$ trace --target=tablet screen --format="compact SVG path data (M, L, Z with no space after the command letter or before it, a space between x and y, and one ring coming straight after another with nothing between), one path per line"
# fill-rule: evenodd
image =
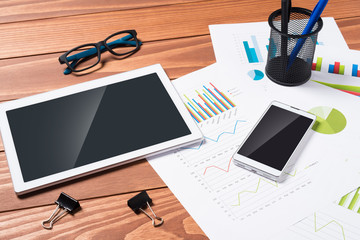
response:
M29 181L102 160L191 134L186 124L156 73L147 75L70 95L32 105L6 111L24 182Z

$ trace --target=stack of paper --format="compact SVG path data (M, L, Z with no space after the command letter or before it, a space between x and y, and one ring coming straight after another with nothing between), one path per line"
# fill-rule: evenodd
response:
M205 136L205 140L199 144L148 160L150 163L210 239L360 239L360 232L356 223L360 222L360 190L356 190L360 185L360 163L357 149L360 143L360 129L358 125L360 121L360 102L356 96L358 76L353 76L356 70L348 71L348 64L356 65L355 61L359 59L358 52L349 50L333 18L324 18L324 26L319 35L312 80L298 87L286 87L275 84L267 78L264 71L266 62L269 31L267 23L215 25L209 26L217 63L177 79L173 83L191 114ZM314 113L325 120L327 127L314 133L284 182L280 183L271 181L235 166L232 162L232 156L239 145L269 103L274 99ZM352 85L351 89L342 87L336 85ZM324 86L337 83L331 86L343 91ZM341 52L330 52L335 48Z

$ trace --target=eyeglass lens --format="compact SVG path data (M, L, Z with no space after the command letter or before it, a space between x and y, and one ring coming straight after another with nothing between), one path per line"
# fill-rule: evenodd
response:
M96 45L86 45L88 46L83 46L75 49L72 51L67 55L67 59L69 63L75 71L81 71L86 69L92 67L97 64L100 59L99 59L98 55L98 51L95 46Z
M137 48L137 44L135 38L134 40L134 36L129 33L120 33L116 35L115 35L110 38L106 39L106 42L105 42L110 49L116 54L122 55L127 54L133 51Z

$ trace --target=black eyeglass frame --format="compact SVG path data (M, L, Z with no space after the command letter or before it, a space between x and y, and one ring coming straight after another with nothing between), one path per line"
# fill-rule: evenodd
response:
M123 30L125 31L120 31L112 34L105 39L105 40L97 42L98 43L90 43L81 45L74 48L61 55L58 60L61 64L65 63L70 71L69 73L74 72L81 72L89 69L93 67L98 64L101 60L101 53L107 50L108 51L112 54L118 56L122 56L130 54L135 52L139 50L139 49L142 44L138 39L137 36L137 32L134 30ZM74 51L81 48L85 48L83 47L89 47L96 48L97 60L98 58L97 62L92 65L82 69L78 70L73 67L75 67L77 62L76 62L74 66L71 65L73 61L86 59L88 57L94 57L95 53L88 54L87 56L76 58L78 59L70 60L70 63L68 59L67 59L69 54ZM122 53L118 53L112 50L112 49L108 44L108 40L112 38L117 35L123 34L125 33L126 34L127 33L131 35L131 39L134 39L131 41L135 41L135 48L130 51ZM84 53L82 52L76 54L75 55ZM114 42L118 41L120 39L113 41ZM90 50L86 50L84 51L88 51ZM103 49L101 48L104 47ZM65 74L66 70L64 73Z

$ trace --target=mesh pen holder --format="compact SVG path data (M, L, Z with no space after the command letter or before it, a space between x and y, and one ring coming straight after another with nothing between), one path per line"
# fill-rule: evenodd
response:
M268 21L271 28L267 62L265 71L270 80L276 83L287 86L295 86L300 85L306 82L310 79L312 65L318 34L324 24L321 18L318 19L310 33L302 35L304 29L310 20L311 11L303 8L291 7L287 33L281 33L281 8L270 15Z

